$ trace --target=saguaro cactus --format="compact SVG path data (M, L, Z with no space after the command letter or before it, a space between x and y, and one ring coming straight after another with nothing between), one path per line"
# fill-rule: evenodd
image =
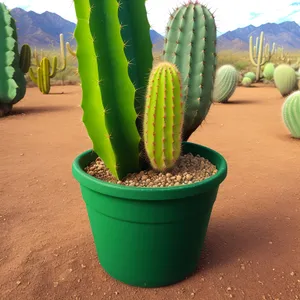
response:
M260 81L261 68L264 64L270 60L272 56L275 52L275 43L273 43L272 49L271 53L270 51L269 44L264 45L264 32L261 32L259 40L259 47L258 44L258 39L256 39L256 45L257 46L253 47L253 38L254 37L250 36L249 41L249 55L251 63L255 66L256 66L256 81Z
M152 67L152 45L150 35L150 30L145 5L145 0L101 0L74 0L75 8L78 22L75 32L75 37L77 41L77 56L83 93L82 106L84 113L83 121L92 140L95 151L116 178L121 178L140 169L140 144L142 132L142 120L140 116L144 111L144 98L150 71Z
M58 72L63 72L66 68L67 64L66 59L66 51L64 42L64 38L63 34L60 34L60 43L61 61L61 65L59 68L57 58L55 55L52 59L52 65L47 57L43 57L43 51L41 54L42 60L40 61L39 57L36 50L34 51L34 55L36 63L36 74L31 66L29 70L29 75L32 81L37 84L40 90L44 94L49 94L51 87L50 82L50 78L54 78Z
M12 106L24 98L26 91L26 81L24 75L29 69L31 58L31 49L27 44L22 46L20 55L18 48L18 39L15 21L12 17L6 6L2 3L0 3L0 116L3 116L11 111Z
M153 69L150 76L146 99L146 103L144 119L144 139L146 152L153 168L160 171L164 171L174 166L180 155L181 149L182 128L184 117L184 104L181 93L181 81L180 74L176 66L166 62L163 62Z
M163 56L164 60L174 64L178 67L182 77L183 93L183 97L185 104L185 118L183 132L183 140L188 140L191 135L201 124L205 118L210 108L212 101L212 94L216 69L216 27L213 14L204 5L190 2L178 8L177 8L171 16L167 28Z
M36 76L34 73L32 69L33 68L30 68L29 73L31 80L39 87L40 91L44 94L49 94L51 86L50 85L50 78L54 78L56 74L57 68L57 60L56 56L53 60L52 69L51 67L49 59L45 57L42 60L39 67L38 66Z

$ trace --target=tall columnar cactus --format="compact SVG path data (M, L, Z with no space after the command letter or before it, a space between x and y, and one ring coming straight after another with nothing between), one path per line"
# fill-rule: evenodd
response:
M57 58L55 57L53 58L52 69L50 62L48 58L44 57L41 62L39 67L37 69L36 75L34 72L30 67L29 73L31 80L39 87L40 91L44 94L49 94L51 86L50 85L50 78L54 78L56 74L57 70Z
M153 69L150 75L146 99L146 104L144 118L144 137L145 149L151 165L155 170L164 171L173 167L180 155L181 149L182 128L184 117L184 104L181 93L181 81L180 74L176 66L166 62L163 62Z
M281 64L275 68L274 75L274 81L277 88L280 92L282 96L286 96L290 94L294 91L298 89L297 82L297 76L293 68L286 64Z
M34 55L36 63L36 74L31 66L29 70L29 75L31 80L39 87L40 91L44 94L49 94L51 87L50 82L50 78L54 78L58 72L63 72L66 68L67 64L66 59L66 52L63 34L60 34L60 43L61 61L61 65L62 66L58 67L58 61L56 55L52 59L52 65L47 57L43 57L43 52L41 52L41 60L40 60L36 50L34 51Z
M93 144L94 150L116 178L120 179L130 173L140 170L140 150L142 130L142 120L141 115L144 111L145 92L153 61L150 31L145 4L145 0L74 0L75 8L78 22L75 32L75 37L77 41L77 56L83 93L82 106L84 113L83 120Z
M3 116L12 110L12 106L24 98L26 91L26 81L24 75L27 72L30 65L31 55L31 51L29 45L22 45L21 52L19 55L17 33L15 21L12 17L6 6L2 3L0 3L0 116Z
M178 67L182 77L183 93L183 97L185 104L185 118L183 132L183 140L188 140L191 135L202 123L209 111L212 101L212 94L214 83L216 68L216 27L213 14L204 6L198 3L189 3L177 8L171 16L168 25L165 39L163 56L164 60L174 64Z
M294 138L300 138L300 91L297 91L288 96L284 103L282 107L282 114L283 120L286 126L289 130L291 134Z
M264 68L263 74L264 78L266 78L268 80L272 80L274 76L275 66L273 63L267 63Z
M224 103L228 102L229 98L232 96L236 89L238 82L239 76L237 71L234 66L230 65L224 65L218 69L216 73L216 77L214 87L213 96L213 100L217 102Z
M264 32L261 32L259 40L259 47L258 44L258 40L256 40L256 45L254 48L256 50L253 50L253 37L251 36L250 35L249 42L249 55L251 63L255 66L256 66L256 81L260 81L261 68L264 64L270 60L272 56L275 52L275 43L273 43L273 46L271 52L270 51L269 44L264 45Z

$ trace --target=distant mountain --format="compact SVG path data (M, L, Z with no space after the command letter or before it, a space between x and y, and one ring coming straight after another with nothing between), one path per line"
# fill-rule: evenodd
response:
M27 43L33 47L42 48L49 48L52 44L55 48L59 46L59 37L60 33L64 33L65 41L69 41L71 45L75 45L76 41L72 38L74 30L75 30L76 24L66 20L54 13L48 12L47 11L41 14L36 13L32 11L26 11L20 8L15 8L11 10L12 17L16 20L18 33L19 44ZM153 30L151 30L150 33L154 49L155 50L161 50L163 43L163 38L160 34Z
M40 14L30 11L26 11L20 8L14 8L11 12L17 23L19 42L21 44L27 43L33 47L42 48L49 48L52 44L55 48L59 46L59 34L63 33L66 41L69 41L73 46L77 43L72 37L76 25L73 23L64 19L55 13L47 12ZM287 50L293 50L300 49L300 26L295 22L288 21L279 24L273 23L267 23L257 27L251 25L228 32L218 37L217 47L218 51L223 50L233 50L235 51L248 50L249 37L252 35L255 38L260 35L261 30L265 32L265 40L271 44L275 41L277 45L283 46ZM161 51L164 43L164 37L154 30L150 30L150 34L152 41L154 51Z
M248 50L249 44L249 37L252 35L254 39L260 35L261 31L264 31L265 37L265 41L271 44L274 42L278 45L282 46L287 50L293 50L300 49L300 26L295 22L291 21L287 21L279 24L273 23L267 23L256 27L252 25L243 28L239 28L233 31L230 31L220 36L219 35L217 46L219 50L234 50L238 51L243 50Z
M31 46L35 46L39 48L47 48L51 46L58 47L59 45L59 37L60 33L63 33L66 41L69 41L72 45L76 42L73 40L72 42L72 34L74 31L76 25L73 23L64 19L55 13L47 12L40 14L30 11L28 12L20 8L15 8L11 11L12 17L16 20L18 35L19 44L27 43Z

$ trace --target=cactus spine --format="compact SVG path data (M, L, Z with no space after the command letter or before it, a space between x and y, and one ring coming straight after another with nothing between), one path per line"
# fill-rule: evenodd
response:
M75 8L78 22L75 32L75 37L77 41L77 56L83 92L82 107L84 111L83 121L92 140L95 151L116 178L120 179L130 173L140 170L140 148L142 129L140 116L144 111L144 99L149 73L152 67L152 46L150 36L150 30L144 1L138 0L100 0L74 0Z
M292 93L285 101L282 107L282 114L283 120L286 126L289 130L291 134L294 138L300 138L300 91L295 91L297 92Z
M26 83L24 75L28 70L29 64L30 66L31 52L29 45L24 45L21 50L21 54L19 54L18 47L18 39L15 21L12 17L4 3L0 3L0 38L1 36L0 45L0 110L0 116L4 116L5 114L9 113L13 105L23 99L26 92Z
M182 75L183 97L185 104L185 115L183 133L183 141L188 140L191 135L202 123L209 111L212 101L212 94L216 69L216 27L214 18L211 12L204 6L198 3L191 3L189 2L174 11L170 18L167 28L163 54L164 60L176 65Z
M152 167L159 171L165 171L173 167L180 155L181 149L181 144L182 130L184 114L182 97L181 92L181 81L180 74L176 66L166 62L163 62L153 69L150 75L146 99L146 104L144 118L144 140L146 152Z
M297 82L297 76L293 68L286 64L281 64L275 68L274 75L274 81L277 88L280 92L282 96L286 96L298 89Z
M60 34L60 43L61 61L61 65L59 68L57 58L55 55L52 59L52 65L47 57L43 57L43 50L41 53L42 60L40 61L36 48L34 51L34 55L36 63L36 74L31 66L29 69L29 75L31 80L39 87L40 91L44 94L49 94L51 88L50 79L55 77L58 72L63 72L66 68L67 64L66 59L66 51L64 42L64 38L63 34Z
M238 78L238 73L234 66L230 65L224 65L218 69L216 73L216 77L214 86L213 97L214 101L222 103L226 103L233 94L235 92L238 82L239 76Z
M275 52L275 43L273 43L272 51L270 52L269 48L269 44L264 45L264 32L261 32L259 40L259 46L257 49L258 40L256 40L256 48L254 52L253 49L253 38L254 37L250 36L249 41L249 55L251 63L255 66L256 66L256 81L260 81L261 68L264 64L270 60L272 56Z

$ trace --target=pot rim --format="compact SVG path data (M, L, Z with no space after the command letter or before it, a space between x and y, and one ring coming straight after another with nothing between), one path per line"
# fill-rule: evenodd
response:
M126 186L114 183L110 183L94 177L86 173L82 167L83 161L86 161L86 157L89 155L95 156L95 152L91 149L84 152L78 155L73 162L72 167L72 173L75 179L83 186L93 191L101 194L115 197L136 200L167 200L183 198L207 192L207 191L217 189L219 185L223 182L227 175L227 163L224 157L219 153L212 149L195 143L187 142L183 142L182 144L192 151L186 151L186 153L196 152L191 149L197 149L200 151L215 157L219 161L219 166L217 166L218 172L210 177L201 181L186 185L173 186L169 187L134 187ZM206 159L205 155L202 153L200 155Z

